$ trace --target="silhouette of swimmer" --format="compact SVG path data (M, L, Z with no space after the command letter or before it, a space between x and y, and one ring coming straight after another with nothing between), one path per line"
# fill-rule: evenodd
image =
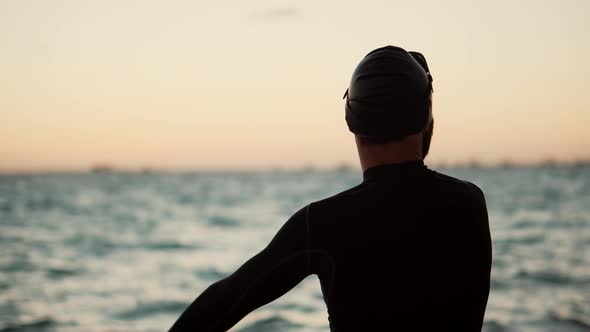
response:
M428 169L423 160L428 153L433 130L432 103L432 79L425 58L419 53L388 45L370 52L357 66L344 97L347 125L354 134L363 172L362 183L338 194L306 205L289 218L266 247L229 276L211 285L183 312L170 331L226 331L251 311L282 296L310 274L317 274L329 316L330 331L480 331L489 294L492 248L484 193L475 185Z

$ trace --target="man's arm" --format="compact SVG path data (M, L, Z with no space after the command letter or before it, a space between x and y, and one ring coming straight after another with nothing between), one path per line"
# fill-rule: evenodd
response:
M311 264L308 245L309 241L307 213L308 205L295 213L280 229L266 248L243 264L239 269L229 276L211 285L188 307L171 328L169 332L188 331L226 331L253 310L278 298L294 287L302 280L311 273Z
M463 311L465 318L465 329L456 329L470 331L481 330L482 327L490 289L490 282L492 258L492 246L487 207L485 197L483 192L478 186L471 184L472 188L471 201L468 205L469 215L467 219L468 224L465 228L471 230L466 235L464 239L464 251L467 259L464 263L470 269L470 274L463 277L467 278L463 282L464 287L462 296L466 297L465 303L469 304Z

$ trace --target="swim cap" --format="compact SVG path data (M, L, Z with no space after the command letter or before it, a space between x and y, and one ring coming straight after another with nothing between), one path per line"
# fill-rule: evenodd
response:
M346 121L350 131L360 136L377 137L389 137L395 139L400 139L408 135L416 133L423 129L428 121L430 108L430 97L432 90L432 79L424 56L417 52L408 52L399 47L387 46L372 51L365 56L353 73L350 85L345 94L346 102L345 108L346 114Z

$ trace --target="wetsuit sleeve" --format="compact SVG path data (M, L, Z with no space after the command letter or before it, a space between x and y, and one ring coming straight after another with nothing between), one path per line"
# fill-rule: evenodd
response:
M253 310L272 301L286 293L311 273L310 266L308 223L307 216L307 206L298 211L284 224L265 248L246 262L232 274L225 278L214 283L198 296L183 313L171 328L170 332L187 331L226 331Z
M483 323L485 311L490 289L490 281L492 258L492 246L486 202L485 197L480 188L472 184L472 199L469 208L469 218L468 222L473 226L470 230L470 233L465 238L465 245L464 249L467 259L464 263L470 269L470 274L463 277L467 278L463 281L464 291L461 295L465 303L473 304L463 308L464 317L468 319L463 320L464 326L456 331L479 331Z

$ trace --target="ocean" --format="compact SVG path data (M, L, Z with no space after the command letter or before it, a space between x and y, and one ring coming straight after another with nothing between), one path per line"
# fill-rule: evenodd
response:
M311 201L327 197L360 183L362 176L359 170L309 170L302 171L235 172L223 173L129 173L4 175L0 177L0 331L166 331L192 300L209 285L229 274L264 247L290 215ZM482 188L486 196L493 242L492 284L483 331L590 331L590 166L555 166L551 167L458 168L434 169L473 182ZM248 332L283 331L328 331L327 315L317 276L309 276L289 293L245 317L232 331Z

